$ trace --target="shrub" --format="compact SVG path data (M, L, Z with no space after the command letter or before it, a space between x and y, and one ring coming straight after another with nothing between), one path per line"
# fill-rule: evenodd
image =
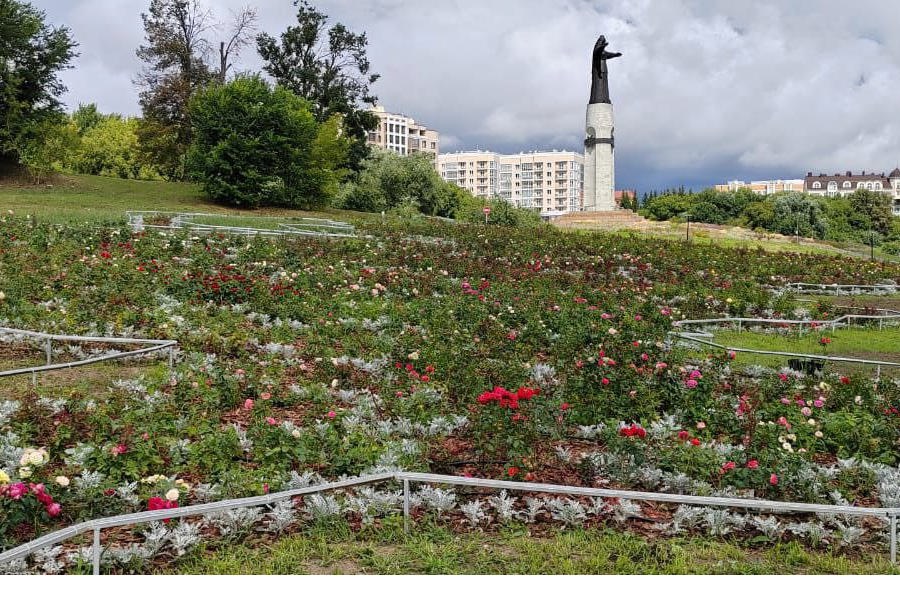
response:
M188 154L189 170L202 184L205 191L212 200L242 207L279 206L302 208L329 204L343 173L338 166L344 162L348 143L340 137L337 117L319 126L306 101L279 86L273 89L258 76L239 78L225 85L212 87L198 94L190 105L195 138Z

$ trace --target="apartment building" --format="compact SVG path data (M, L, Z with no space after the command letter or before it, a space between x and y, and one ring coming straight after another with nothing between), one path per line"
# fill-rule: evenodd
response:
M387 150L403 156L420 152L432 154L434 164L440 151L440 138L439 133L405 115L387 112L383 106L377 106L371 111L378 116L380 122L378 128L368 133L368 145Z
M833 197L849 195L859 188L882 193L891 198L892 213L896 216L900 216L900 168L896 168L888 174L867 173L863 171L859 174L853 174L851 170L841 174L827 175L822 173L815 175L811 172L807 173L805 180L804 191L813 195Z
M748 189L759 195L766 195L773 194L777 192L786 192L793 191L802 192L804 189L804 180L800 179L795 179L783 180L779 179L777 180L766 180L746 182L737 180L728 182L725 184L719 184L715 186L716 191L729 192L733 192L739 189Z
M545 217L551 217L583 209L583 155L575 152L555 151L533 152L504 155L488 151L467 151L439 155L437 169L442 178L467 190L475 196L484 198L501 197L517 207L535 210Z

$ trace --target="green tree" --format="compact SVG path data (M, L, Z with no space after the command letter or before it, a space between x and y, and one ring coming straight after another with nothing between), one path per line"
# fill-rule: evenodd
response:
M78 131L79 135L83 135L89 130L99 124L103 120L104 116L98 109L95 103L89 104L79 104L77 110L72 114L71 119Z
M46 15L28 3L15 0L0 0L0 164L18 163L23 149L34 157L37 142L45 139L49 127L44 122L48 120L55 122L61 113L59 97L66 89L57 76L60 71L69 67L72 60L77 56L75 44L67 27L52 27L46 24Z
M871 229L883 235L890 234L893 216L890 205L890 197L884 193L862 189L858 189L848 196L850 204L850 225L860 231L867 231Z
M799 192L789 192L784 194L780 194L774 199L772 230L785 235L793 235L797 234L808 237L823 238L827 229L827 223L824 216L821 205L818 200Z
M258 52L265 62L264 69L276 82L311 102L315 116L319 122L324 122L336 114L341 115L344 133L353 141L347 160L347 166L357 172L370 151L366 142L367 131L374 129L378 124L377 116L359 106L375 104L376 99L369 88L380 76L371 72L371 66L367 57L367 38L365 33L355 34L342 24L338 23L328 28L328 17L311 6L305 0L298 2L293 3L298 6L297 25L289 27L280 37L280 41L265 33L257 37Z
M212 26L210 14L201 7L196 0L151 0L149 11L142 14L147 43L137 50L137 55L146 65L139 77L139 83L143 88L139 96L144 118L138 131L141 146L153 164L158 165L161 172L168 178L179 179L184 177L184 158L191 141L191 117L188 104L195 93L215 79L215 75L205 61L211 46L205 37Z
M341 177L340 163L346 159L346 141L340 137L337 119L318 125L307 102L280 86L274 89L258 76L240 77L225 85L212 86L198 93L191 104L194 138L187 161L191 174L200 180L207 195L215 201L243 207L280 206L306 208L329 204Z
M62 169L63 165L67 163L79 144L77 132L74 126L62 118L45 118L32 127L29 135L19 144L18 154L21 164L26 167L35 184L45 183L51 174Z
M137 134L139 123L138 119L127 119L117 115L103 115L98 113L99 120L82 134L79 146L71 160L70 167L73 171L84 174L134 179L157 179L160 175L149 165L145 164L141 153ZM73 117L73 122L78 125L77 113Z
M402 205L415 205L421 213L435 216L452 217L459 205L460 195L454 191L459 188L442 180L435 170L429 157L419 154L401 156L385 151L375 151L363 164L363 168L354 181L346 186L339 197L337 205L345 209L373 212L387 211Z

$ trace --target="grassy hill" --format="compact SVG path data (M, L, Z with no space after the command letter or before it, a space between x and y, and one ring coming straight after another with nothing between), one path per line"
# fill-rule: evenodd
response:
M78 221L102 221L122 219L127 210L190 211L197 212L267 216L326 216L334 218L344 218L355 213L332 210L314 212L278 209L263 209L255 211L230 209L206 200L196 184L159 181L137 181L95 176L57 176L52 184L39 186L27 185L12 179L0 180L0 211L12 210L18 215L34 215L41 219L55 222Z

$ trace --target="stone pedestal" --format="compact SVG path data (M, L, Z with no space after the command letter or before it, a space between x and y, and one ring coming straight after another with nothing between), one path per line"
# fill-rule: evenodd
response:
M608 211L617 209L615 198L614 133L614 122L612 105L608 103L595 103L587 105L584 174L584 211Z

